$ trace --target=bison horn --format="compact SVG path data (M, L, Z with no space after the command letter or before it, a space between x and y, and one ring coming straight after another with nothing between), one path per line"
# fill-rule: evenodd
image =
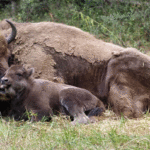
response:
M17 32L16 28L13 23L8 20L6 20L10 25L12 29L12 31L8 38L6 39L8 44L10 43L15 39Z

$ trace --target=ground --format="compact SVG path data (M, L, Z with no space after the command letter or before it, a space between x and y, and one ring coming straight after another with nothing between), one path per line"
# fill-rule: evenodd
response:
M93 124L71 126L70 121L66 119L62 116L62 117L55 116L52 122L38 122L34 123L26 122L21 122L23 121L17 122L12 120L6 121L6 119L0 119L0 143L1 149L20 149L24 150L31 149L35 150L38 149L45 149L76 150L85 149L83 150L110 149L122 149L120 150L127 149L125 150L132 149L143 149L147 150L150 149L150 115L146 114L143 118L135 119L126 119L122 117L120 118L116 117L112 111L106 110L105 114L107 118L100 117L98 122Z

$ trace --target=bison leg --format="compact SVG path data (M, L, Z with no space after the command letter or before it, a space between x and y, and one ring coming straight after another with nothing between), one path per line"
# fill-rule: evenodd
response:
M79 123L88 124L86 123L90 122L90 120L88 116L86 116L86 114L84 112L84 106L82 101L83 101L85 100L81 98L80 100L79 97L79 93L77 93L74 91L71 92L67 90L64 90L60 92L60 102L63 107L67 110L68 114L74 118L74 121L71 123L74 125L77 123L81 124Z
M51 119L49 113L46 113L42 111L37 113L36 113L32 115L31 120L31 122L37 121L41 121L41 120L45 121L49 121Z
M146 111L149 109L149 100L150 102L149 90L146 88L139 82L135 78L132 74L126 73L119 73L113 81L111 81L109 91L108 97L108 101L113 109L115 113L121 115L121 112L124 116L131 117L136 117L134 118L140 117L144 114L142 113Z
M139 96L140 97L136 98L133 96L134 90L129 87L128 86L114 83L114 84L111 85L110 88L108 99L108 102L109 100L111 106L116 114L121 115L121 112L124 116L129 117L137 117L135 118L142 116L144 107L143 105L143 101L147 101L146 100L147 97L143 97Z
M70 100L66 97L65 97L61 99L61 103L63 107L66 107L64 108L68 111L69 115L73 117L74 119L75 120L71 123L74 125L77 123L82 124L80 123L84 124L87 124L89 121L89 117L87 116L86 115L83 110L83 107L82 107L77 104L76 104L71 100Z
M88 91L84 89L76 88L69 88L61 91L59 96L61 105L66 109L69 114L69 115L74 117L74 120L72 124L76 124L76 122L80 123L84 123L85 124L90 122L94 122L96 121L92 119L92 116L98 116L102 115L102 114L105 110L104 104L96 97L91 93ZM87 117L85 113L85 112L89 113Z
M78 115L74 115L74 121L71 122L72 125L81 124L85 124L90 123L90 120L88 116L86 116L84 112L80 113L76 114Z
M135 106L136 106L135 110L135 114L138 114L140 112L142 114L146 112L150 109L150 98L148 94L144 93L142 94L144 95L138 95L133 98L136 99Z
M50 120L52 115L53 115L53 113L51 109L45 109L47 108L43 109L45 108L38 110L32 110L30 111L31 113L32 118L31 116L31 122L36 121L41 121L41 120L45 121L49 121Z
M122 85L118 85L115 83L111 85L110 88L108 99L109 102L111 107L112 107L114 112L119 115L121 115L122 112L124 114L122 115L129 117L133 116L134 112L132 101L132 96L130 92L130 88L129 90L128 87Z

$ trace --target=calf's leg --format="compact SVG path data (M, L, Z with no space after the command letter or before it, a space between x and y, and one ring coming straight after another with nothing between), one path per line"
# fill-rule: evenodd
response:
M90 120L88 116L87 117L85 113L84 112L86 111L86 107L88 107L84 104L87 100L85 99L88 98L84 95L87 94L81 91L81 92L80 94L80 90L72 89L65 89L60 92L60 102L63 107L68 111L69 115L74 117L74 121L71 123L74 125L77 123L81 123L86 124L90 122ZM92 99L91 100L92 102ZM89 100L88 101L89 103Z

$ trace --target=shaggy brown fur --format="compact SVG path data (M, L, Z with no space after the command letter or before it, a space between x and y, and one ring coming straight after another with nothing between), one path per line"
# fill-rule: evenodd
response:
M5 38L3 37L5 36L0 35L0 79L4 74L4 73L8 68L8 59L10 55L10 53L7 48L7 42Z
M12 51L8 50L8 44L10 43L15 39L16 33L17 32L15 27L13 23L8 20L6 20L10 25L12 29L12 31L8 38L6 40L5 38L1 33L0 31L0 79L4 74L4 72L8 69L9 65L8 66L8 61L11 56L11 52Z
M148 64L150 63L150 58L137 50L133 48L124 48L111 43L107 43L101 40L96 39L94 36L77 28L69 26L62 24L51 22L42 22L38 23L14 23L17 27L18 31L18 36L16 41L14 45L14 53L16 58L18 59L19 63L32 65L36 69L35 76L37 78L49 79L87 89L103 101L106 105L110 105L113 110L120 115L122 112L125 116L138 117L149 108L148 101L149 103L149 96L148 92L150 89L150 85L148 84L148 80L150 76L149 72L150 68ZM3 31L7 34L9 30L3 28ZM141 64L144 64L144 69L141 69ZM128 68L132 66L132 69Z
M142 116L143 112L145 112L150 109L150 58L147 56L137 51L132 49L132 50L124 52L121 53L113 58L109 61L105 78L104 82L103 91L100 96L107 97L108 101L108 102L113 109L116 114L121 114L122 112L124 116L133 117L138 117Z
M11 60L11 52L8 48L8 44L12 42L15 39L16 33L17 32L15 27L13 23L8 20L7 20L4 22L8 21L6 22L9 23L10 27L11 25L12 30L11 34L7 37L9 38L5 38L1 33L0 31L0 79L1 79L7 69L8 69L10 62L9 60ZM4 95L3 90L2 92L0 88L0 113L4 116L5 114L6 116L9 109L9 102L6 102L4 101L9 99Z
M72 116L74 119L73 124L80 123L87 123L91 120L86 116L84 112L89 112L89 116L96 115L101 115L105 110L105 108L102 102L96 97L88 91L84 89L64 84L55 83L47 80L37 79L35 79L31 76L33 72L33 69L26 69L21 65L15 65L17 66L12 65L6 72L5 76L1 79L6 93L10 98L11 96L11 113L15 118L16 119L20 119L23 115L24 112L25 114L25 109L30 112L35 113L33 114L37 113L37 117L33 117L35 121L37 121L41 120L43 116L51 116L55 113L53 112L58 112Z

